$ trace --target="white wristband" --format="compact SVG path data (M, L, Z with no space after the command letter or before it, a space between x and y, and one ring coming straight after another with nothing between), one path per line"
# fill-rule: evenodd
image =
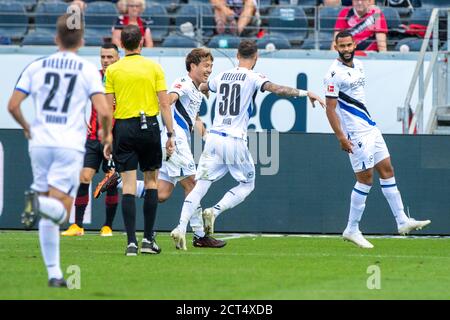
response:
M304 97L308 96L308 91L299 89L298 88L299 92L298 96L300 97Z

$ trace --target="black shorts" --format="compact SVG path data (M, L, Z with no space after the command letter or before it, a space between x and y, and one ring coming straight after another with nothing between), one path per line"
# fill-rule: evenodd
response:
M162 154L160 132L159 125L156 116L154 117L147 117L147 129L140 129L140 118L120 119L116 119L113 131L113 159L118 172L137 170L138 164L142 172L155 170L160 168L162 164Z
M106 173L111 169L108 165L108 160L105 159L103 155L103 146L99 140L95 140L87 139L85 145L86 150L84 158L84 162L83 167L87 168L91 168L98 172L101 164L102 166L102 170Z

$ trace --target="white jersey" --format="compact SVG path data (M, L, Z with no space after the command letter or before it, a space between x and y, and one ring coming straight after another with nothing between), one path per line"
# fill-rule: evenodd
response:
M237 67L221 73L207 83L211 92L217 92L215 107L215 117L210 132L239 138L246 139L248 123L253 109L255 108L255 104L254 100L258 90L262 90L263 84L269 81L265 76L245 68Z
M203 99L203 95L196 86L191 78L187 75L175 80L168 93L174 93L178 94L179 98L172 106L172 111L174 122L174 128L176 137L180 137L180 135L186 135L188 141L190 140L190 136L194 126Z
M104 93L101 77L95 65L80 57L74 53L61 51L33 62L25 68L18 80L15 89L31 95L34 101L36 117L31 124L31 134L32 138L29 142L29 147L53 147L74 149L84 152L85 148L86 133L85 108L91 96L97 93Z
M336 111L339 117L343 131L349 136L362 134L371 131L376 124L373 120L369 112L366 107L364 90L365 82L365 78L363 66L361 61L357 59L352 60L354 64L353 68L345 65L340 61L336 59L325 76L324 83L327 98L337 98L338 100Z

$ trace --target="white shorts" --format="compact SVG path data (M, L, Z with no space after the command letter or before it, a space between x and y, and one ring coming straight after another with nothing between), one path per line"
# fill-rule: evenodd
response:
M349 154L350 161L354 172L361 172L374 167L376 164L390 156L387 146L383 137L380 131L377 127L374 127L373 130L366 134L358 136L350 137L353 144L352 153Z
M197 168L196 180L206 180L215 181L221 179L228 171L236 181L245 183L254 181L255 177L255 168L253 159L249 150L248 149L246 141L239 138L227 137L221 136L213 133L209 133L207 138L206 143Z
M59 190L75 198L78 190L79 184L80 173L83 166L84 153L73 149L44 147L32 147L29 150L33 175L33 183L30 188L38 192L48 192L50 186Z
M190 145L186 137L181 136L177 136L175 140L175 151L171 156L168 161L165 161L166 154L165 145L167 138L164 133L165 139L162 135L162 140L163 158L162 167L160 168L158 178L169 182L176 186L177 182L182 180L189 176L196 175L196 169L194 159L191 150Z

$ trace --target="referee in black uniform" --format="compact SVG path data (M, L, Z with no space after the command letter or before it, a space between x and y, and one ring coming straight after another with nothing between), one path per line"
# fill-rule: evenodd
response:
M161 250L155 242L153 230L156 214L158 201L157 190L157 182L158 170L162 164L162 153L160 135L160 130L156 116L161 112L169 137L166 145L168 156L173 153L174 148L172 119L164 72L159 64L140 55L143 42L139 27L134 25L128 25L123 28L120 40L127 56L107 68L106 75L105 89L108 102L112 109L114 98L116 105L114 115L116 120L113 132L113 157L117 170L121 175L123 183L122 211L128 239L128 243L126 251L126 256L135 256L138 252L138 244L135 233L136 227L136 209L135 202L137 166L144 174L144 181L146 191L143 210L144 216L144 237L141 247L141 253L159 254ZM112 151L105 150L106 155Z

